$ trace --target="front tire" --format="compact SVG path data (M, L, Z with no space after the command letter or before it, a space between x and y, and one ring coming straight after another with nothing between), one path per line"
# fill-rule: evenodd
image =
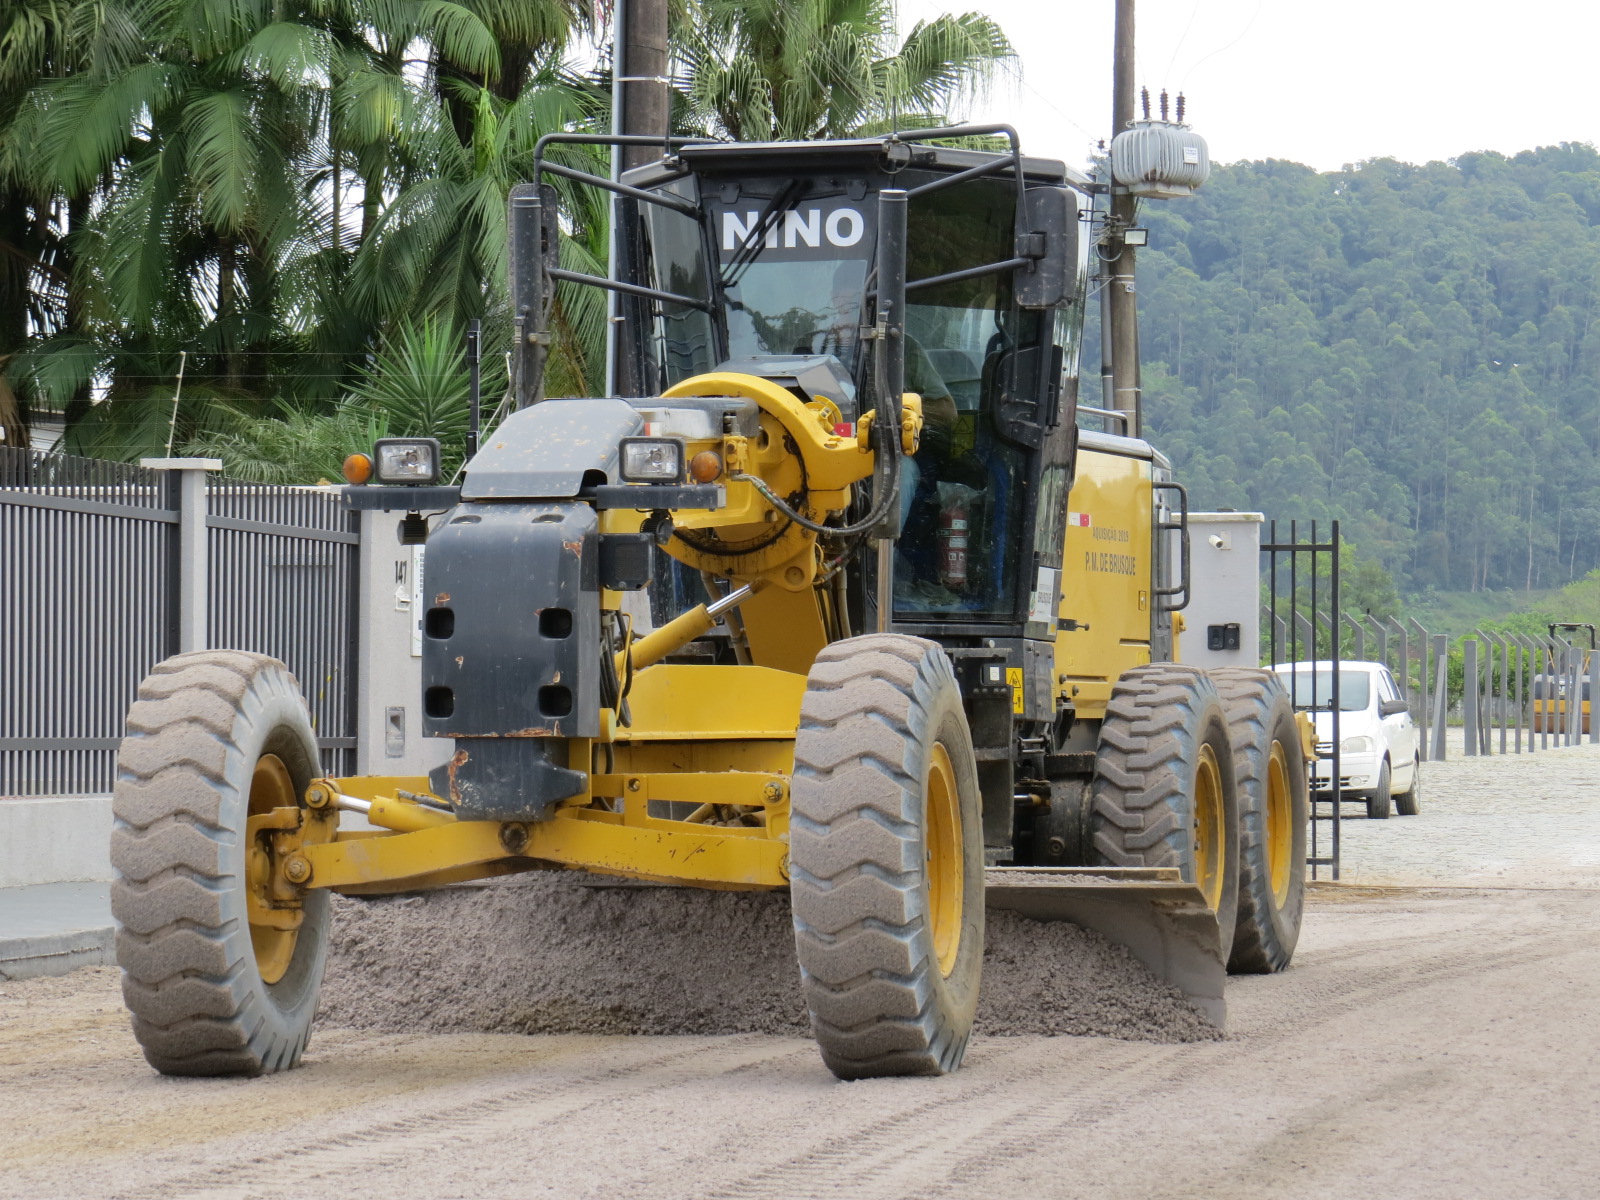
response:
M1268 670L1229 667L1210 671L1223 703L1233 741L1240 821L1240 879L1238 921L1228 970L1235 973L1272 973L1286 968L1292 959L1303 917L1308 801L1305 763L1291 701L1279 677Z
M1239 817L1232 746L1223 705L1209 676L1197 668L1162 662L1126 670L1115 685L1100 731L1091 801L1095 862L1116 867L1178 867L1184 880L1198 885L1218 918L1221 959L1229 960L1237 922L1239 895Z
M959 1067L970 1036L977 1003L984 936L984 889L981 803L971 738L951 664L938 644L910 636L880 634L847 639L825 648L810 670L796 738L791 810L791 898L802 988L825 1065L840 1079L944 1074Z
M263 655L236 651L208 651L174 656L157 665L141 684L118 755L111 857L117 876L111 888L117 959L135 1035L149 1063L164 1075L257 1075L297 1066L309 1039L327 953L328 895L318 890L303 895L295 928L292 908L274 908L252 893L268 887L271 833L250 832L249 819L300 804L309 782L320 774L316 741L297 684L283 663Z
M1390 818L1392 810L1392 774L1389 760L1385 757L1380 766L1378 780L1366 798L1368 818L1374 820L1385 820Z

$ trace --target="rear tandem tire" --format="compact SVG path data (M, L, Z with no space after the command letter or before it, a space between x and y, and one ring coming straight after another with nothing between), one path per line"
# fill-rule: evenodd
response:
M877 634L847 639L825 648L810 670L796 737L790 836L791 899L802 988L825 1065L840 1079L944 1074L959 1067L969 1039L977 1003L984 936L984 873L980 794L971 737L951 664L938 644L910 636Z
M1420 813L1420 758L1416 757L1414 761L1411 785L1407 791L1396 796L1395 801L1396 810L1400 816L1414 816Z
M1115 867L1179 867L1183 879L1199 885L1219 922L1220 955L1225 964L1229 959L1237 921L1239 894L1239 823L1233 753L1226 716L1214 684L1204 670L1172 663L1140 665L1123 673L1114 688L1100 731L1091 801L1094 862Z
M327 954L328 894L314 890L305 896L298 931L251 924L248 898L250 853L265 854L246 842L250 816L300 802L311 779L320 775L316 740L297 684L283 663L263 655L236 651L208 651L179 655L157 664L141 684L117 758L111 860L117 876L111 888L118 965L135 1035L149 1063L163 1074L189 1076L259 1075L297 1066L310 1036Z
M1376 784L1366 796L1367 812L1368 819L1377 820L1389 819L1392 811L1392 799L1391 795L1392 777L1390 762L1386 757L1380 765L1379 774Z
M1240 821L1240 883L1238 921L1228 970L1234 973L1273 973L1290 965L1303 918L1308 800L1305 761L1290 699L1279 677L1267 670L1226 667L1210 671L1223 702L1233 740Z

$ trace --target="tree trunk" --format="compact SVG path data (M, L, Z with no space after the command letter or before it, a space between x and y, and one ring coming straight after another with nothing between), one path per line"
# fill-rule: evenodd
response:
M242 385L242 374L239 354L237 308L237 251L235 243L230 240L224 242L219 250L218 265L218 288L217 331L222 354L224 382L231 389L240 389Z
M1533 583L1534 539L1534 488L1530 485L1527 533L1527 560L1525 586L1525 591L1531 591Z
M368 175L363 175L363 187L361 241L361 247L365 247L375 227L380 215L382 184L382 168L378 167Z
M11 356L22 349L27 337L27 296L30 272L26 263L38 256L41 248L37 243L23 197L15 192L0 192L0 431L1 445L24 448L28 447L28 427L15 392L4 376L5 367Z
M66 327L68 333L87 335L88 331L78 286L74 276L76 261L74 239L87 222L90 209L89 195L68 198L67 227L61 254L61 264L67 279ZM92 400L89 384L85 384L76 391L65 407L64 426L68 432L88 414Z
M336 267L341 247L341 212L343 199L342 192L342 171L339 152L332 147L333 137L331 105L330 106L328 137L329 135L332 184L331 243Z

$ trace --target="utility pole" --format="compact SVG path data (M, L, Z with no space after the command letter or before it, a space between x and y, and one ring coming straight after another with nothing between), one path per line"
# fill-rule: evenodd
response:
M612 102L611 123L613 134L668 134L671 101L667 81L667 0L614 0L613 16ZM607 303L605 395L618 395L616 336L618 320L618 294L607 291ZM656 160L661 153L648 146L612 147L612 179L619 179L624 170ZM608 252L608 278L616 279L618 270L616 226L618 206L616 195L609 198L613 231Z
M667 76L668 56L668 0L617 0L618 44L622 47L620 69L614 77L613 88L621 87L621 133L667 136L670 115ZM654 147L627 147L622 160L624 170L656 160L662 156Z
M1135 285L1135 249L1124 242L1124 231L1135 223L1136 198L1111 180L1108 223L1106 228L1104 282L1109 301L1102 309L1104 319L1109 319L1109 342L1111 357L1112 407L1126 414L1128 435L1142 437L1142 410L1139 359L1137 296ZM1131 126L1135 113L1135 33L1134 0L1116 0L1115 12L1112 138Z

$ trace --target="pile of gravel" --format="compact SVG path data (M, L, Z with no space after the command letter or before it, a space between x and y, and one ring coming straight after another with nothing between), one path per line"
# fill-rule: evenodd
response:
M573 874L534 874L476 887L456 887L416 896L372 900L334 897L332 945L319 1019L325 1025L392 1031L643 1034L810 1033L798 981L787 895L616 885ZM1096 1035L1135 1040L1182 1043L1221 1035L1176 989L1159 982L1125 950L1069 923L1038 923L1009 912L989 912L977 1032L991 1034Z

